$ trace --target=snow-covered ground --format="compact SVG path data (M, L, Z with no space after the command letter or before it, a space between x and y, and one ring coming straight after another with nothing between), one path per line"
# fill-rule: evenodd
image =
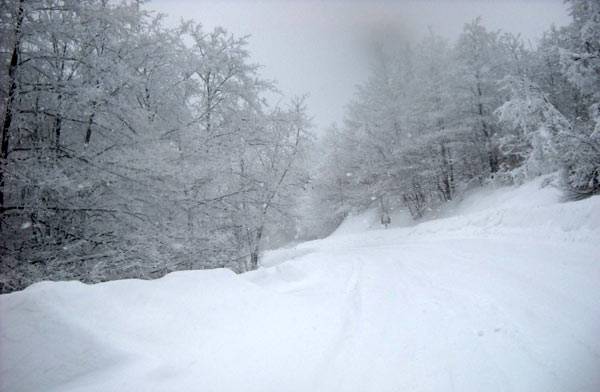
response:
M374 230L368 218L354 220L331 237L268 253L260 270L239 276L225 270L179 272L155 281L124 280L89 286L74 282L39 283L23 291L0 297L0 383L2 391L303 391L487 391L600 391L600 197L560 204L557 191L551 187L540 188L541 179L521 187L479 191L457 205L445 217L410 227Z

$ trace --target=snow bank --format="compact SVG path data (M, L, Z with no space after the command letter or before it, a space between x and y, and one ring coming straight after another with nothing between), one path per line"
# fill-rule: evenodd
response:
M226 270L177 272L155 281L124 280L92 285L74 282L38 283L21 292L0 296L0 390L7 391L260 391L600 391L600 196L568 204L559 202L559 193L539 180L520 187L481 190L456 205L445 217L414 226L377 230L364 230L374 223L365 217L349 221L333 237L267 253L260 270L240 276Z
M598 197L589 198L577 203L571 202L561 202L561 191L552 184L549 177L540 178L518 187L507 187L495 189L485 189L471 195L445 214L447 218L426 222L415 227L415 233L423 234L442 231L446 233L457 232L458 235L499 235L543 239L550 241L557 240L579 241L589 243L600 239L600 201Z
M300 357L308 342L313 340L317 360L324 335L311 333L317 328L323 329L312 317L306 317L307 302L280 298L226 270L176 272L156 281L124 280L89 286L78 283L39 283L21 292L2 296L0 302L3 317L1 379L2 391L49 391L53 389L64 391L163 391L167 390L204 391L257 391L266 390L274 376L279 377L282 384L300 381L289 370L290 366L301 367L308 358ZM240 380L253 381L253 386L240 384ZM280 350L281 346L293 351Z
M414 222L406 211L398 211L393 214L391 229L412 228L410 231L394 232L393 236L420 235L429 235L440 233L444 235L471 236L491 235L534 236L551 241L555 239L588 242L600 239L600 203L597 197L588 198L577 203L569 202L562 202L562 193L552 181L552 176L545 176L520 186L504 187L487 186L473 191L460 201L449 203L439 211L430 211L422 221ZM376 210L371 210L347 218L331 236L343 236L363 233L367 231L383 229Z

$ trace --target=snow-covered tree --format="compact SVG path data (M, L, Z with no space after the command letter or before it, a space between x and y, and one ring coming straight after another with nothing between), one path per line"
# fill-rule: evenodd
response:
M256 267L262 232L269 230L275 210L289 223L292 206L283 202L293 187L304 182L299 165L308 140L304 106L300 105L293 111L267 107L262 95L273 90L273 84L258 77L258 66L250 62L246 39L237 39L220 28L207 33L198 24L187 22L173 29L162 26L162 17L145 11L138 1L114 2L103 0L65 1L53 0L5 1L2 11L2 64L8 72L2 74L3 114L0 209L2 260L1 271L2 291L13 290L41 279L80 279L91 282L124 277L153 278L176 269L228 267L238 270ZM239 162L246 153L252 181L240 181ZM241 224L254 235L251 253L245 241L239 241L239 228ZM252 213L237 207L239 203L256 206Z
M519 36L486 29L480 18L466 24L456 43L451 44L431 33L419 42L397 44L391 51L387 45L376 46L372 58L373 67L369 79L357 88L355 97L349 106L343 127L325 137L326 159L319 164L320 178L314 179L312 196L321 210L344 211L323 225L329 227L348 211L375 207L384 211L406 207L416 220L445 201L458 197L466 189L491 181L513 181L561 170L569 192L581 196L597 192L600 155L598 121L600 70L598 59L600 22L599 7L595 1L571 0L570 4L574 23L564 28L551 28L534 49L528 49Z
M557 139L570 130L570 123L554 106L543 91L525 76L517 77L506 77L504 83L505 87L510 93L511 98L496 110L499 119L513 129L514 132L505 134L500 141L500 147L504 156L511 158L516 169L511 170L513 175L524 178L546 174L557 170L559 157L556 144Z
M575 197L593 194L600 192L600 4L593 0L569 0L570 10L573 21L567 29L567 46L561 48L561 61L564 75L579 90L580 100L588 109L572 120L572 126L571 130L560 135L559 146L564 169L564 181L569 191L573 193Z

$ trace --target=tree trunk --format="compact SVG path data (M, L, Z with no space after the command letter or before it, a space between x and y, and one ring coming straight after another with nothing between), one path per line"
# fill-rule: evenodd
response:
M55 117L53 126L55 138L54 142L55 142L56 153L57 155L60 147L60 142L62 127L62 117L60 113L60 111ZM63 97L59 95L58 99L59 103L59 109L60 107L60 101Z
M255 238L255 242L254 242L250 256L250 270L254 270L258 269L258 264L260 249L260 243L262 238L263 228L262 226L258 228Z
M249 270L256 270L258 267L258 250L253 250L250 255L250 265Z
M442 181L441 191L446 202L452 200L454 193L454 173L453 162L452 162L450 149L442 142L440 145L440 151L442 158L442 166L443 164L441 183Z
M91 139L92 131L92 126L95 115L95 105L96 107L95 101L92 106L94 111L92 113L89 117L86 131L84 143L85 147L87 147L88 146Z
M211 74L209 71L205 79L206 87L206 135L210 136L212 129L212 115L213 95L210 83L211 83Z
M477 104L478 112L481 122L481 130L483 135L485 139L485 145L488 163L489 164L490 172L493 174L498 171L498 162L494 148L492 142L492 133L487 123L484 118L484 113L483 104L481 101L483 95L481 88L481 84L477 81Z
M4 193L5 183L5 162L8 156L9 140L9 134L12 123L12 115L16 90L17 89L16 76L20 54L21 38L21 31L24 13L24 0L20 0L18 5L16 25L15 26L15 38L8 75L9 77L9 84L8 93L2 130L0 153L0 161L1 165L0 172L0 213L3 212L5 195Z

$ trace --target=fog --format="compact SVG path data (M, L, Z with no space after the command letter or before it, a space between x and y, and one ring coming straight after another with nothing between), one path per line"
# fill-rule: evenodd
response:
M309 111L313 117L317 132L331 123L341 121L345 105L352 97L355 86L367 77L369 65L369 43L376 37L403 37L415 40L427 33L429 29L449 39L457 38L465 22L481 16L485 26L521 34L532 45L551 24L563 25L568 22L567 10L562 0L456 1L235 1L154 0L147 4L148 8L168 15L168 23L175 24L182 18L198 20L207 28L222 26L235 35L250 35L250 49L253 59L264 66L262 72L265 77L276 80L281 91L285 96L309 94Z

